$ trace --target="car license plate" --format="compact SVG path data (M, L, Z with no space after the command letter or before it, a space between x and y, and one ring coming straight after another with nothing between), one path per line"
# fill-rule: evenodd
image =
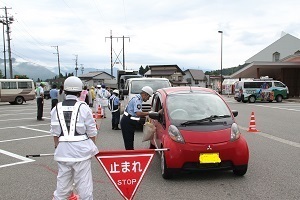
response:
M201 164L208 163L220 163L221 161L220 156L219 158L219 153L200 153L199 160Z

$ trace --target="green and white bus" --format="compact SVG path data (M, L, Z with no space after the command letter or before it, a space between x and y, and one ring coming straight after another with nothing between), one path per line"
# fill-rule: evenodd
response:
M29 79L0 79L0 102L8 102L11 104L23 104L23 102L25 102L29 100L34 100L35 98L35 88L33 80Z
M257 101L264 101L271 102L275 100L277 101L275 102L282 102L283 99L288 99L289 95L289 91L287 86L283 83L279 81L266 79L261 79L257 80L256 79L252 80L242 81L237 81L235 84L235 97L234 95L235 100L239 102L241 101L245 103L247 102L251 103L255 103Z

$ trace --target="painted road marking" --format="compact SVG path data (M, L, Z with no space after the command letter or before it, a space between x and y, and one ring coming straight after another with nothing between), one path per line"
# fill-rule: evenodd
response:
M21 128L31 130L37 131L41 132L50 133L50 131L46 131L44 130L31 128L24 126L18 126Z
M258 105L256 105L254 106L261 107L272 108L276 109L285 110L293 111L300 112L300 109L293 109L281 107L273 106Z
M18 121L27 119L31 119L31 120L35 118L30 117L32 118L22 118L14 119L10 119L0 120L0 122L3 121L3 122L8 121ZM43 119L52 119L49 117L43 117Z
M17 159L22 160L21 162L17 162L3 165L0 165L0 168L2 168L16 165L23 164L31 162L34 162L35 160L24 157L10 152L0 149L0 153L6 155Z
M300 143L295 142L291 141L281 138L265 133L261 132L256 132L258 133L254 133L256 134L272 140L279 142L295 147L300 148ZM246 131L249 129L244 127L239 126L239 128L240 128Z
M0 130L3 129L5 130L6 129L19 128L19 126L15 126L11 127L0 127ZM48 122L47 124L38 124L30 125L26 125L27 127L30 126L40 126L45 125L49 126Z

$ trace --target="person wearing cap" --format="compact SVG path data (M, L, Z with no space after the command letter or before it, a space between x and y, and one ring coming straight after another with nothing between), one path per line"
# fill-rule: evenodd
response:
M53 194L53 199L57 200L68 199L72 191L73 183L74 183L79 199L92 200L93 198L93 184L91 166L91 160L99 151L95 144L97 132L96 125L90 108L85 102L77 100L82 90L82 82L78 77L72 76L66 79L64 83L64 88L66 95L66 100L59 102L51 112L51 117L50 132L53 137L55 150L54 155L54 160L57 161L58 166L57 183L56 189Z
M94 86L91 86L89 90L89 95L88 93L89 99L89 107L93 107L93 104L96 97Z
M130 100L124 111L124 115L122 117L120 125L121 125L122 133L123 138L126 151L127 150L134 150L134 133L136 128L139 124L140 117L145 117L149 115L149 112L143 112L142 109L142 103L145 102L152 96L153 92L152 88L148 86L144 86L141 90L140 94L138 94Z
M112 96L110 97L108 107L109 109L112 113L112 129L115 130L121 130L118 126L120 119L120 103L118 95L119 95L119 90L116 89L112 91Z
M101 105L101 112L104 118L106 118L106 109L108 106L108 97L109 99L111 95L110 92L107 91L105 86L106 85L102 84L100 90L97 84L98 89L96 91L96 98L97 102L96 107L96 112L97 110L99 105Z
M55 107L58 102L58 92L56 84L54 84L53 83L52 88L49 93L50 94L51 102L51 110Z
M36 96L37 104L37 119L38 121L42 121L45 120L41 117L43 117L43 113L44 97L44 88L45 84L41 82L39 86L40 87L37 87L35 92Z

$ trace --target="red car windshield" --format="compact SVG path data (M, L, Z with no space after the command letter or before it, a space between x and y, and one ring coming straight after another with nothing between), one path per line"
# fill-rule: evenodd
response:
M192 120L200 120L214 115L219 116L227 115L231 116L231 113L224 101L218 96L214 94L204 93L185 93L183 94L173 94L168 96L166 103L169 115L172 120L185 120L183 121Z

